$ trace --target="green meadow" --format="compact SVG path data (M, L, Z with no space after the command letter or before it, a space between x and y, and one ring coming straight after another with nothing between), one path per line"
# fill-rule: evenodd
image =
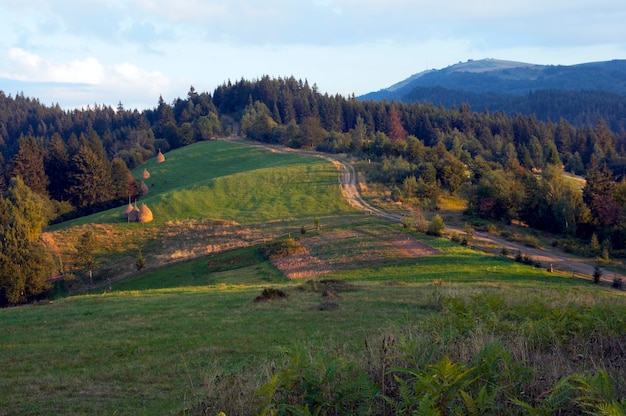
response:
M317 408L318 414L405 414L430 407L467 414L534 414L552 414L549 406L575 407L574 391L561 403L562 390L550 390L565 374L607 372L613 384L604 403L625 396L626 298L622 292L473 250L446 239L418 234L355 212L341 197L335 167L327 161L290 154L280 154L224 142L208 142L167 153L165 163L150 162L135 171L150 170L150 193L141 199L152 208L156 221L149 224L127 224L120 220L121 210L111 210L54 227L66 237L87 224L111 224L122 235L146 228L158 230L169 222L210 219L231 221L251 227L286 221L280 228L301 244L346 230L359 230L358 237L316 245L313 254L321 261L334 263L342 252L347 259L329 273L306 280L288 280L262 253L263 243L252 244L145 271L87 293L61 297L50 302L0 310L0 415L76 414L129 415L180 414L312 414ZM461 389L418 396L419 377L430 377L447 358L468 368L456 373L457 380L473 375ZM394 238L414 239L439 251L423 258L404 255L393 248L368 262L359 261ZM489 373L494 379L482 389L470 369L483 369L476 357L497 357ZM257 303L254 299L269 289L282 291L287 297ZM356 388L349 380L361 380L372 388ZM321 230L313 230L313 218L322 218ZM411 369L413 376L400 377L401 369ZM414 386L404 390L396 388L410 381ZM312 397L303 386L319 392ZM306 224L308 232L298 232Z
M158 226L171 221L208 218L228 220L248 224L270 221L295 219L315 216L336 215L352 211L342 198L337 181L337 169L331 164L318 158L272 152L239 144L234 144L224 141L198 143L168 152L164 163L157 163L154 158L133 171L134 178L141 178L144 168L150 172L150 178L145 181L150 192L140 198L139 203L147 203L154 215L154 221L148 227ZM53 226L51 231L84 224L101 223L120 224L125 222L121 215L125 206Z

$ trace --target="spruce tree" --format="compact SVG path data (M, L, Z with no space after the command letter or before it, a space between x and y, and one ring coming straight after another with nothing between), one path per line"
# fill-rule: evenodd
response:
M395 105L393 103L389 111L388 130L388 136L392 143L396 143L399 142L403 143L407 141L407 137L408 135L402 124L401 120Z
M66 145L59 134L55 133L51 138L47 152L44 158L44 165L45 171L49 178L50 182L48 189L49 189L50 197L59 201L63 200L66 194L66 188L68 185L67 177L69 165L69 154Z
M111 182L110 171L105 164L92 150L89 146L82 145L77 153L72 159L72 173L70 179L71 183L70 192L74 205L81 208L87 207L97 203L109 200L111 196Z
M11 177L17 176L21 177L24 183L34 192L41 195L47 195L47 188L49 181L44 168L44 149L41 143L32 136L22 136L19 140L19 152L11 160L9 171Z
M135 196L133 195L129 195L128 184L128 179L131 173L126 164L121 158L114 158L111 164L111 172L112 194L113 199L125 199L130 196Z

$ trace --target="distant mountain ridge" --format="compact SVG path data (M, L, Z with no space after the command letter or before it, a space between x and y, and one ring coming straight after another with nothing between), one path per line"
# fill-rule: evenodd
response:
M360 100L416 102L426 102L447 107L458 106L465 103L475 110L503 111L509 113L535 114L539 118L556 120L563 118L579 126L597 123L600 118L607 120L613 130L619 132L626 128L626 117L624 110L626 103L626 60L620 60L586 63L568 66L541 65L494 59L464 61L440 70L429 70L418 73L387 88L360 96Z
M580 64L568 66L541 65L494 59L484 59L459 63L440 70L429 70L418 73L385 89L363 95L360 99L393 99L403 101L417 87L441 87L477 93L491 92L496 93L523 94L540 89L603 91L626 95L626 60L618 60Z

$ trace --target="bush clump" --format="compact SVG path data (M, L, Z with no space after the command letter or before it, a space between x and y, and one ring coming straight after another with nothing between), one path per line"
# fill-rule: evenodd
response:
M287 293L280 289L272 288L267 288L262 291L262 293L255 298L253 302L257 302L268 301L273 300L284 299L288 297Z
M264 245L260 250L263 257L267 260L284 257L290 255L301 253L307 250L298 242L292 238L287 238L287 239L271 242Z
M438 214L433 217L428 227L427 234L435 236L440 237L443 235L443 231L445 230L445 225L442 217Z

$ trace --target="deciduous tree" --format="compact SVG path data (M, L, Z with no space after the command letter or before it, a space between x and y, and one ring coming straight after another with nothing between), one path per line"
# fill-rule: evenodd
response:
M0 305L25 303L40 294L50 287L47 279L52 269L52 264L50 256L44 245L38 240L45 221L42 198L30 190L19 177L14 177L11 181L4 198L0 198Z

